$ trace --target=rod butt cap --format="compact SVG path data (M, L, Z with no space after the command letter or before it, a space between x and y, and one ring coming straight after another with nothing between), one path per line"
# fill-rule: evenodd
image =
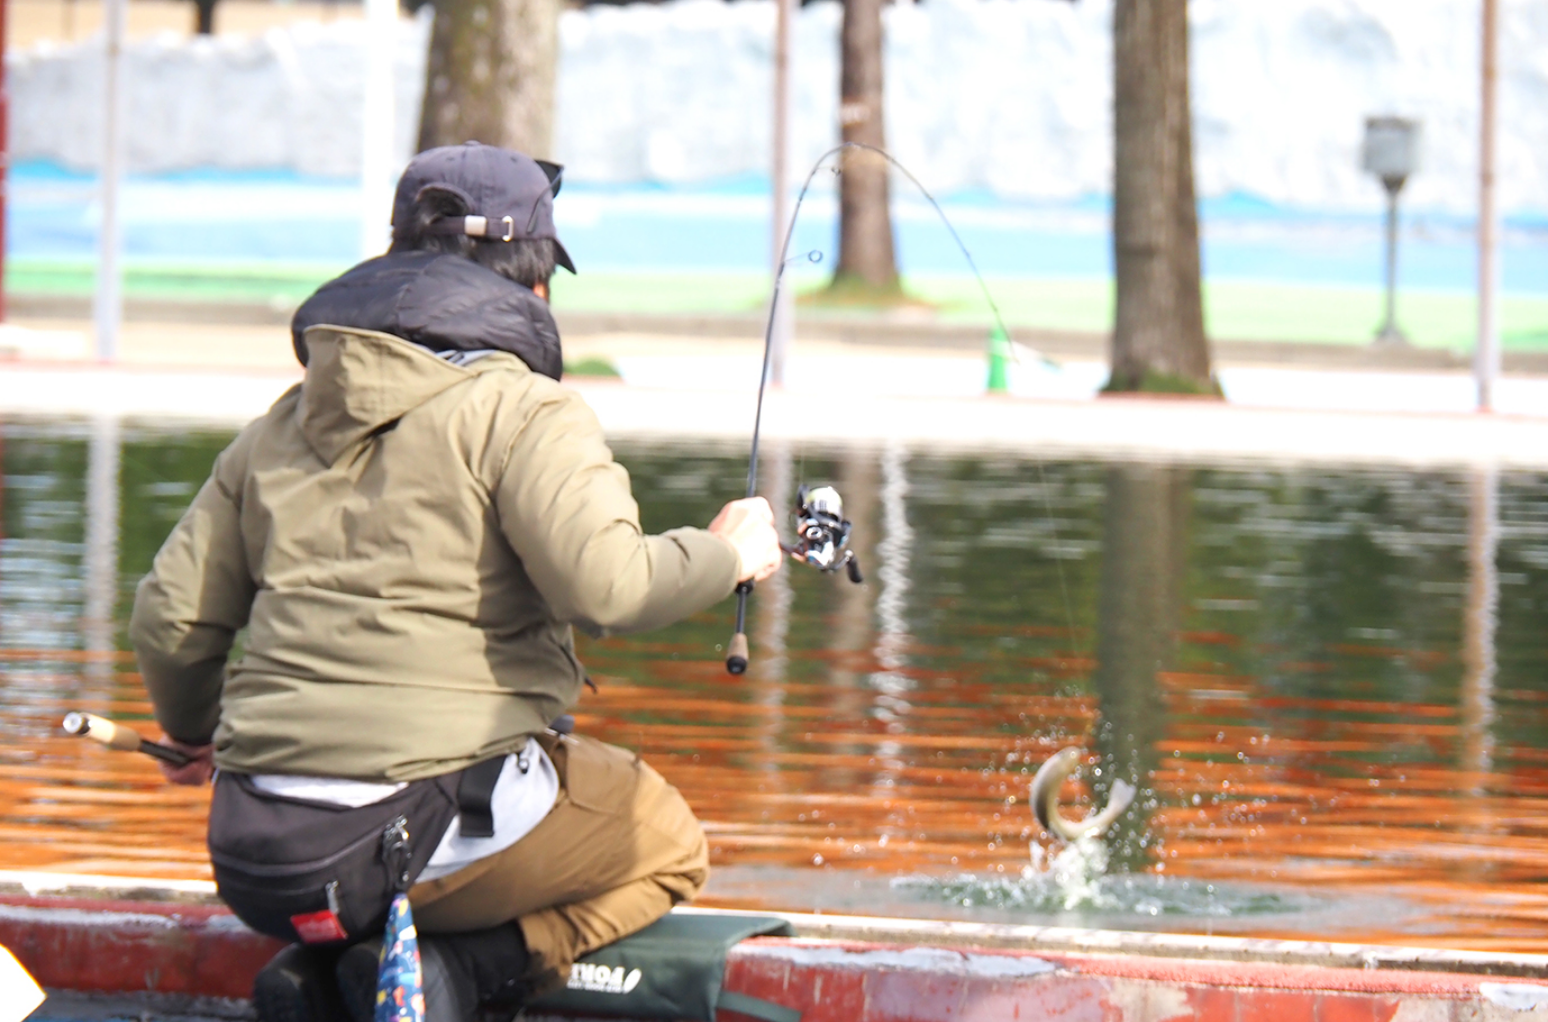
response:
M744 674L747 669L749 652L748 643L745 633L738 632L731 638L726 663L728 673L738 676Z

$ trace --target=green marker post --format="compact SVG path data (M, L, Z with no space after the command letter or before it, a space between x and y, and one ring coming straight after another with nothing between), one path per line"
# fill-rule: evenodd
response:
M1008 378L1007 365L1012 354L1009 339L1004 329L998 325L991 328L988 341L988 367L987 392L993 394L1008 394Z

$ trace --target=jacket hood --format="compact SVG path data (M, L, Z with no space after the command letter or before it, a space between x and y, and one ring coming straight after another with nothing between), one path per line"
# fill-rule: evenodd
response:
M460 255L414 251L387 254L360 264L319 288L297 311L292 322L293 343L298 360L306 367L311 357L305 335L309 328L323 324L391 334L433 352L501 350L515 355L536 372L558 380L563 372L559 332L546 302L528 288L507 279Z
M329 465L368 437L390 430L402 416L455 385L477 376L483 369L514 368L509 360L497 357L478 360L472 368L459 367L395 336L319 325L308 330L303 339L309 358L298 407L300 430L315 453Z

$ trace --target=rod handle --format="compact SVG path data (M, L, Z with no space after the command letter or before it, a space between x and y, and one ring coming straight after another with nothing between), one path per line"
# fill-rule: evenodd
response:
M121 751L138 751L143 737L134 730L93 714L80 712L70 712L61 723L66 732L79 737L84 737Z
M73 711L65 716L61 726L67 733L80 737L85 737L119 751L139 752L176 766L186 765L192 761L191 757L175 748L148 740L131 728L92 714Z
M726 670L733 675L741 675L746 672L748 665L749 649L748 642L745 632L738 631L733 636L730 642L726 662Z
M174 766L184 766L192 762L192 757L172 747L142 738L139 743L137 751Z

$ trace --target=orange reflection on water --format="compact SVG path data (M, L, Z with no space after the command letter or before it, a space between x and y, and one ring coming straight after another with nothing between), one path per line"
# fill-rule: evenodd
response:
M1442 705L1256 695L1250 679L1193 675L1162 679L1172 711L1146 784L1154 796L1144 807L1152 864L1175 876L1352 891L1386 890L1424 908L1397 931L1381 923L1339 932L1338 939L1548 952L1548 895L1537 881L1548 873L1548 757L1542 750L1498 748L1491 770L1468 772L1445 765L1462 740L1457 709ZM875 690L813 682L730 681L715 661L654 660L664 684L631 683L599 671L600 692L586 695L577 718L581 731L639 750L681 789L704 821L716 864L808 870L867 870L879 875L1017 874L1028 862L1028 842L1042 841L1026 803L1031 774L1047 756L1068 744L1090 748L1100 708L1095 696L1038 694L969 681L926 678L879 716ZM177 878L208 878L203 832L208 791L164 785L154 762L63 736L56 724L67 709L86 709L155 731L137 677L116 663L108 696L86 696L79 657L8 651L4 659L26 670L12 680L12 704L3 721L10 740L0 754L0 832L7 839L6 868ZM1279 924L1234 930L1266 936L1317 936ZM1091 798L1085 782L1071 783L1064 796L1077 807ZM591 644L590 658L605 665L617 642ZM1170 929L1203 930L1201 923L1180 918ZM1394 747L1413 751L1412 761L1392 759Z

